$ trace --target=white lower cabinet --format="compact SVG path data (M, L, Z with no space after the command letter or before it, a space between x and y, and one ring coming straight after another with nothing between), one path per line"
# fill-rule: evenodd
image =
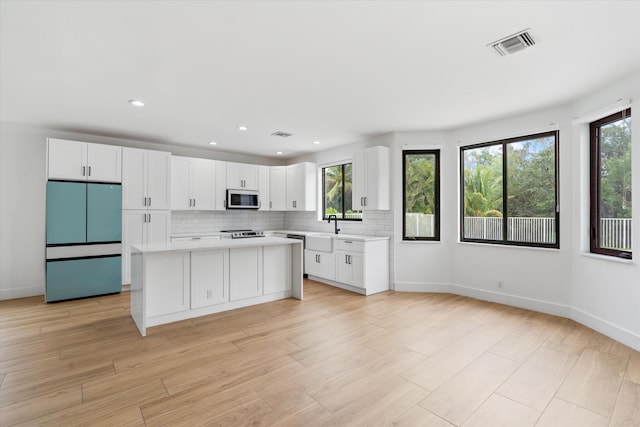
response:
M229 249L229 272L230 294L230 301L259 296L263 294L262 267L262 247L248 247L244 248L235 248Z
M336 269L335 254L326 252L309 250L305 250L305 273L314 276L336 281Z
M367 295L384 291L389 289L389 239L383 238L350 239L342 238L334 238L333 243L334 251L330 253L305 249L305 273L320 279L327 279L327 283Z
M224 303L229 301L229 271L227 266L229 261L229 249L215 249L217 250L199 251L195 251L191 252L191 308L199 308L217 304Z
M263 247L263 292L265 295L277 292L283 292L291 289L291 274L288 273L291 271L291 246L287 245L281 246L267 246Z
M336 281L363 288L365 287L364 280L364 258L362 252L346 251L341 250L336 252L337 265L336 268Z
M170 211L132 210L123 210L122 229L122 283L127 284L131 283L131 245L151 243L164 243L169 241L170 217Z
M158 254L149 258L145 269L147 277L144 280L154 285L147 288L147 306L146 317L152 317L176 313L190 310L190 259L189 252L170 252L172 253Z

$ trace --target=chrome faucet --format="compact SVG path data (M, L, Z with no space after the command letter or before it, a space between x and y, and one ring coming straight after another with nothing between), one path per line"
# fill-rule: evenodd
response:
M332 214L328 216L328 223L332 223L331 222L332 217L334 220L335 230L335 232L336 236L338 234L340 230L338 227L338 220L336 215L334 214Z

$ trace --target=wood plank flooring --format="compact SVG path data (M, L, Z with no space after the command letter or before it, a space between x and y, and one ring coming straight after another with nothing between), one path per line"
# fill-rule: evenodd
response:
M538 313L452 295L387 292L365 297L311 281L305 281L305 301L288 299L148 329L148 336L142 339L129 315L129 293L45 305L42 297L0 301L0 425L183 426L209 425L296 426L640 426L640 353L572 321Z

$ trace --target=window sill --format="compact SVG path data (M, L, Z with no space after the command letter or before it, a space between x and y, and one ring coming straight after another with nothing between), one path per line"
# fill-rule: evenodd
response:
M460 245L464 245L475 246L485 248L493 248L511 250L509 249L541 251L545 252L560 253L561 249L557 248L539 247L528 246L514 245L509 245L488 243L476 242L466 242L458 240L456 243Z
M599 259L597 260L612 262L631 265L635 263L633 259L627 259L611 256L596 254L588 252L582 252L579 254L586 258Z
M440 240L400 240L399 243L402 244L414 245L417 244L440 244L443 242Z

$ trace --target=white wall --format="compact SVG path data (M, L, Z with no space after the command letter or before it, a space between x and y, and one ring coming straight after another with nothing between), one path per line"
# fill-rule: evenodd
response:
M46 137L52 137L98 143L167 151L179 155L267 165L282 164L281 160L229 153L224 153L185 146L171 146L153 143L33 128L4 123L0 123L0 299L16 298L44 294L45 280L45 253Z
M580 125L573 124L574 118L616 103L619 98L640 99L640 71L571 104L444 132L422 132L398 133L394 135L396 169L400 168L402 148L421 148L427 146L441 146L441 171L442 241L438 243L402 242L401 172L394 174L395 226L395 281L397 290L448 292L499 302L572 318L635 348L640 350L640 273L637 253L633 262L588 255L589 188L588 175L588 135ZM545 131L560 129L560 249L539 249L459 242L459 146ZM636 213L633 221L634 239L637 252L640 245L640 137L640 120L633 120L633 207ZM503 289L498 288L498 281L503 281Z
M572 225L575 237L572 252L572 270L573 278L571 291L573 311L573 318L616 339L640 349L640 156L640 107L637 102L640 98L640 71L582 99L572 105L570 117L578 122L592 112L600 110L608 106L614 108L620 99L632 99L632 171L633 247L633 261L613 260L608 257L589 255L589 218L588 214L589 198L588 190L589 182L588 158L589 154L588 123L577 123L573 125L572 145L575 150L573 159L574 169L572 188L575 199L573 213L575 220Z
M392 195L395 214L394 239L393 245L395 249L395 289L405 291L419 291L423 292L436 291L450 291L448 286L451 281L451 272L450 265L452 244L455 240L455 235L452 231L457 221L455 194L448 194L455 188L455 171L456 159L455 151L449 141L450 137L448 132L403 132L395 134L393 153ZM402 149L440 149L441 185L441 242L405 242L401 239L403 235L402 224L402 187L403 183L402 170Z

